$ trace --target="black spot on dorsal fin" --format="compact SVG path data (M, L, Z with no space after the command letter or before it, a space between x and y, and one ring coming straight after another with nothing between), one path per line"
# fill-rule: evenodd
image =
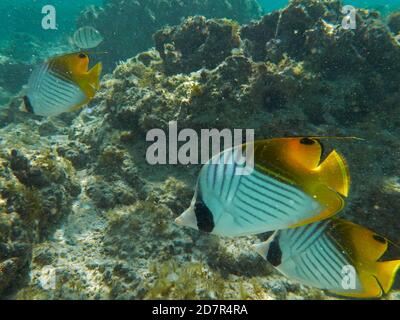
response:
M301 144L307 145L311 145L315 144L315 141L312 139L305 137L304 139L303 137L300 141Z
M385 243L387 242L385 238L379 235L375 234L373 235L374 241L375 239L378 243L379 242L383 244L387 244Z

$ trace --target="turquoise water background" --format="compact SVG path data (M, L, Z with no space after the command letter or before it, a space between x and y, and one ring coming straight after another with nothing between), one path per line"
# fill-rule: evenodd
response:
M0 13L2 28L0 28L0 35L4 37L11 32L23 32L29 30L39 37L47 38L56 35L61 32L65 32L74 28L76 16L87 6L92 5L101 5L104 0L16 0L12 1L4 0L0 0ZM351 4L357 7L371 8L383 11L392 11L400 8L400 0L345 0L344 4ZM43 16L41 12L42 7L47 4L51 4L55 6L57 10L58 31L43 32L41 28L41 24L36 22L41 21ZM287 4L289 0L258 0L266 12L281 8Z
M11 0L0 0L0 39L4 40L15 35L17 33L24 33L28 32L41 40L47 41L51 41L60 36L73 31L75 28L75 20L79 13L86 7L90 5L101 5L104 0ZM52 4L57 9L57 20L58 30L42 30L41 23L43 16L42 11L43 6Z
M21 39L17 35L23 33L30 35L42 41L49 41L53 42L56 40L65 42L65 39L74 32L76 25L76 19L80 12L86 7L92 5L101 5L104 0L15 0L11 1L7 0L0 0L0 41L4 42L10 39ZM385 15L394 10L400 9L400 0L345 0L344 3L353 5L356 7L361 7L379 10ZM43 30L41 26L43 16L42 11L43 5L51 4L57 8L57 20L58 30ZM290 1L286 0L258 0L266 13L283 7Z

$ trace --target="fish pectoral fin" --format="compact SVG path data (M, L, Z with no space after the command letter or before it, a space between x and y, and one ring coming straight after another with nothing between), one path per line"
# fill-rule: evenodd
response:
M326 185L340 194L346 197L348 196L350 185L350 176L348 167L346 162L344 158L334 149L328 156L314 171L318 172L320 181L326 184Z

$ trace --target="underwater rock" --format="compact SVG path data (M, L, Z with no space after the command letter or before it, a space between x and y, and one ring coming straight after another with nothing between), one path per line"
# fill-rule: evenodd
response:
M188 73L203 68L213 69L231 54L232 50L240 46L239 30L239 26L236 22L228 20L206 20L204 17L198 16L187 18L178 28L168 27L154 34L155 46L164 62L165 71L167 74Z
M1 137L2 148L0 155L0 296L9 291L17 289L21 282L28 275L33 245L48 237L54 226L58 225L59 221L68 214L72 204L72 200L79 192L70 164L44 145L35 145L35 134L24 142L13 127L9 127L3 130ZM32 130L34 126L27 126L24 130Z
M390 14L388 18L388 25L391 31L396 35L400 32L400 12L394 12Z
M182 1L176 0L170 1L158 0L154 1L142 0L135 1L113 0L109 0L101 7L91 6L82 13L77 22L78 26L85 26L89 25L95 27L104 36L105 40L98 49L107 51L109 54L104 56L105 60L106 68L113 67L116 62L129 58L153 46L152 35L159 29L166 25L172 26L178 24L183 17L194 15L203 15L209 18L230 18L242 23L259 18L262 12L258 3L254 0L198 0Z

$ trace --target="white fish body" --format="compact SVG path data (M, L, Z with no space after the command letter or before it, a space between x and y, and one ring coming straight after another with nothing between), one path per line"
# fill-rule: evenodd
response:
M301 283L310 286L321 289L345 293L362 291L362 287L359 279L355 273L354 283L352 288L346 287L346 276L353 266L350 258L336 243L327 232L332 220L325 220L296 228L277 231L266 242L255 245L255 250L259 253L277 269L284 275Z
M71 111L72 108L84 102L86 98L86 96L79 86L70 80L52 71L49 63L44 63L33 70L28 83L26 104L31 108L30 112L40 116L52 116Z
M286 184L255 169L250 175L238 175L234 173L237 168L243 168L245 164L239 164L235 161L239 147L225 151L217 156L219 160L215 161L215 157L202 167L199 178L196 193L191 206L186 214L190 214L190 210L195 211L198 220L202 213L196 208L196 204L203 203L203 207L207 209L204 215L212 215L213 226L207 230L201 230L215 234L229 237L256 234L285 228L301 220L313 217L324 209L321 205L307 194L294 186ZM178 217L177 224L181 223Z
M104 39L100 32L94 28L89 26L85 26L87 27L82 27L77 30L74 34L73 39L74 43L78 48L85 49L89 49L97 47Z

